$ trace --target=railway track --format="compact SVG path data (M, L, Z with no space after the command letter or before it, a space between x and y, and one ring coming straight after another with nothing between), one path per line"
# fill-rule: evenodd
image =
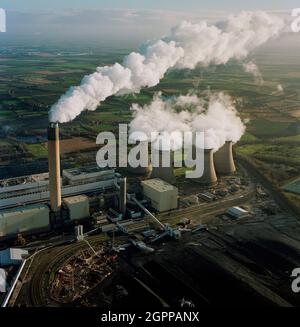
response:
M251 200L255 193L254 188L244 193L232 198L228 200L224 200L219 202L213 202L209 204L205 205L200 205L174 212L167 214L162 214L157 216L162 222L169 223L183 217L188 218L194 218L196 214L201 214L202 217L223 212L232 206L241 205L247 201Z
M31 305L39 307L44 306L60 306L62 304L49 297L49 294L45 294L45 290L47 290L49 285L50 273L52 271L57 267L58 268L69 258L77 252L82 249L88 248L87 243L83 242L79 242L81 243L76 243L49 250L48 252L44 253L42 258L39 258L38 265L31 279L30 286L30 299ZM101 241L104 241L105 239L104 235L96 235L98 236L89 237L88 239L90 244L94 244ZM49 301L45 301L46 298ZM47 272L49 275L47 276Z
M30 305L39 307L44 306L62 306L62 304L50 298L49 294L46 294L46 290L49 289L49 283L51 276L51 272L55 271L55 268L59 269L60 265L81 249L87 248L89 246L84 242L79 242L50 249L42 253L44 254L37 259L39 260L30 282ZM230 206L241 204L252 198L255 190L251 189L243 193L228 200L224 200L220 202L201 205L181 210L168 214L159 215L158 218L164 223L176 224L179 218L185 217L192 218L197 214L201 214L200 219L215 214L225 211ZM89 237L88 241L92 244L103 241L106 239L104 234Z

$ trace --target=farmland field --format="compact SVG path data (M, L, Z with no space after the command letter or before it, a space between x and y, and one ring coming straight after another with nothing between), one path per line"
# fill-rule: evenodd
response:
M237 99L237 108L242 118L247 120L247 131L235 148L236 153L252 159L256 164L276 186L282 187L300 176L300 122L298 114L300 110L300 77L299 68L300 56L299 51L285 52L267 48L252 55L250 59L255 60L260 69L265 82L259 85L251 75L244 72L240 63L232 61L225 65L205 67L198 67L194 70L170 71L156 87L141 90L140 94L129 94L121 96L112 96L102 103L96 111L83 113L71 123L61 124L62 144L62 154L72 153L72 164L77 166L76 152L92 153L86 158L95 158L96 145L95 140L98 133L102 131L117 132L118 123L129 123L132 116L130 109L133 103L146 104L152 100L154 94L159 91L166 97L183 94L192 93L200 96L219 91L228 93ZM97 66L108 65L118 62L133 49L102 48L98 49L67 49L49 46L28 48L20 46L8 47L0 50L0 121L1 125L0 136L0 147L15 146L17 137L37 136L41 139L35 144L23 144L19 149L21 162L27 161L22 155L22 150L37 159L46 158L47 152L44 144L45 140L49 109L70 86L79 84L84 75L92 73ZM277 93L278 84L282 85L284 91ZM68 160L65 155L62 160Z

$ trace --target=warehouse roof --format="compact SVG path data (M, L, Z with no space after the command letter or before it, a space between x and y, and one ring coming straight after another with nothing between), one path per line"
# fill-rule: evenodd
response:
M245 217L249 215L248 211L245 210L239 207L233 207L231 208L226 212L230 215L234 217L241 218L241 217Z
M174 186L158 178L154 178L156 179L151 179L143 181L142 180L142 185L144 185L156 190L156 191L160 192L164 192L176 189Z
M64 201L67 205L72 204L80 203L85 201L89 199L88 198L86 195L77 195L79 196L67 197L69 198L64 198Z
M3 258L15 261L22 261L24 256L28 255L28 251L26 250L15 248L7 248L7 249L0 251L0 262L3 263L1 262L5 259Z
M5 210L1 210L0 215L0 219L3 218L15 217L25 212L28 213L36 212L41 211L46 209L49 210L48 206L39 204L32 204L34 205L30 205L22 206Z

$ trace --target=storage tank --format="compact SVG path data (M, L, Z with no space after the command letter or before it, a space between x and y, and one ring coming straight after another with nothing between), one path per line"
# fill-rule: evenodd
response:
M204 152L204 169L202 177L193 179L196 182L201 184L208 185L213 184L217 182L217 176L215 171L214 162L214 158L213 149L205 149Z
M216 172L219 174L228 175L233 174L236 170L235 164L233 158L233 153L232 149L233 143L232 141L226 141L226 142L214 155L214 160Z

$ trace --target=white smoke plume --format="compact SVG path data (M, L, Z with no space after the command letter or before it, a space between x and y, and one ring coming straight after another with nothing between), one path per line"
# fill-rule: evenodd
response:
M69 89L50 110L49 117L50 121L64 123L72 120L85 110L96 110L99 104L109 96L135 92L139 92L141 88L156 86L170 68L186 68L193 69L196 65L225 64L231 59L243 59L253 50L273 37L277 36L283 30L284 24L282 19L264 12L242 12L235 16L230 16L227 21L222 23L222 28L215 25L209 25L204 20L198 24L183 22L178 26L172 29L170 33L159 41L144 45L142 53L134 52L128 55L121 64L117 63L112 66L98 67L95 73L84 77L80 85Z
M278 84L277 87L277 91L281 93L285 92L284 91L283 86L280 84Z
M158 133L158 138L165 133L172 133L171 144L171 150L177 150L181 144L182 138L182 133L187 131L200 132L204 132L204 145L206 149L212 149L216 151L227 141L238 142L245 131L245 126L238 114L233 99L229 96L223 93L213 94L208 100L202 99L194 95L190 96L182 96L163 101L160 93L157 93L150 105L140 106L135 103L132 107L134 119L130 122L130 133L142 132L146 134L149 140L157 141L151 137L151 133Z
M254 61L251 61L247 63L242 64L245 71L246 72L253 75L257 83L262 84L264 83L264 81L261 73L257 65Z
M275 95L276 96L284 94L284 89L282 85L280 84L278 84L276 88L276 91L272 92L271 95Z

